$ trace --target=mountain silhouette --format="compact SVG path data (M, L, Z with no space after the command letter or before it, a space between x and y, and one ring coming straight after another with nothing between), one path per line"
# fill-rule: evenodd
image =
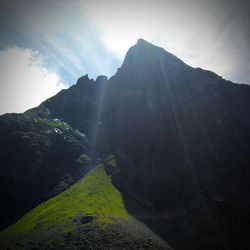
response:
M0 117L0 137L2 144L0 157L1 227L6 228L0 235L5 240L4 247L20 244L27 249L37 248L41 250L48 241L52 249L68 249L76 241L82 249L169 249L168 244L174 249L206 249L246 249L250 247L249 233L250 229L249 203L250 197L249 171L250 155L250 86L243 84L237 84L226 80L211 71L191 67L170 53L140 38L137 43L129 49L121 66L111 78L100 76L94 81L86 75L78 79L77 83L69 88L46 100L39 106L22 114L7 114ZM51 242L43 229L45 222L39 214L44 211L48 218L57 218L59 203L65 214L65 221L56 220L47 227L54 232L55 240ZM35 207L37 207L20 219L17 223L6 227ZM100 197L109 202L112 209L105 210L106 204ZM136 232L137 238L129 234L130 228ZM119 192L124 203L124 207L117 198ZM61 224L68 225L61 232L58 228ZM105 230L100 226L100 222L109 225ZM72 217L76 222L72 230ZM39 231L42 239L35 237ZM34 223L28 228L28 220ZM102 205L105 212L98 211ZM72 212L68 207L72 201ZM116 230L121 236L114 236ZM69 193L73 199L68 201ZM111 192L105 192L107 186ZM78 220L85 221L82 225Z

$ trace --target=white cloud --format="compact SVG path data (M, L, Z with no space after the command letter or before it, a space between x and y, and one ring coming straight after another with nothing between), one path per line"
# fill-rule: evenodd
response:
M140 0L136 1L130 0L125 1L121 0L108 0L104 1L90 0L82 0L81 3L83 14L89 17L99 30L100 37L109 50L113 52L122 60L128 48L134 44L138 38L143 38L156 45L158 45L177 56L185 62L192 66L211 70L227 78L237 82L244 82L249 83L248 69L250 64L249 57L249 39L246 30L249 18L244 18L243 10L248 8L240 7L233 1L219 1L191 0L187 1L183 0Z
M142 38L154 44L162 47L192 66L209 69L228 79L238 82L250 83L249 69L250 65L250 34L249 30L250 18L250 5L248 0L212 0L208 1L204 0L125 0L81 0L73 1L63 0L59 1L3 0L4 4L0 11L1 35L0 46L13 45L37 50L46 57L46 67L56 72L69 84L74 83L77 77L87 73L94 78L101 74L112 76L120 65L129 47L135 44L138 38Z
M15 47L0 52L0 114L11 112L23 112L30 108L34 107L40 104L41 102L59 92L61 89L66 87L58 75L50 71L44 66L42 57L35 51L28 49L23 49Z

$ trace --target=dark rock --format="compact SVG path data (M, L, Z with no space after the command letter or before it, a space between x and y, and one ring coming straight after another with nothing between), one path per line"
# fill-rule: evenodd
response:
M130 213L146 224L177 250L216 249L221 250L250 249L250 212L249 208L250 192L250 172L249 168L250 158L250 87L243 84L234 84L209 71L190 67L173 55L141 39L136 45L130 48L121 67L115 75L109 79L99 76L96 81L89 79L87 75L80 78L75 85L45 101L37 108L23 115L12 114L0 116L0 141L3 142L0 157L1 168L0 175L1 204L2 226L6 225L40 202L62 182L67 183L64 175L68 172L74 181L91 167L95 160L111 153L115 155L117 162L116 168L107 165L106 168L112 176L113 182L123 195L125 204ZM126 240L128 249L137 249L136 242L132 247L128 237L125 241L118 236L113 248L123 248ZM87 247L91 247L96 235L96 250L102 241L93 228ZM93 160L86 165L82 163L81 154L89 155ZM59 127L48 126L50 122L58 123L54 119L60 119ZM144 243L146 248L150 249L152 242ZM71 127L68 133L63 121ZM138 249L143 245L138 243Z
M249 202L250 196L249 172L250 152L250 86L234 84L211 72L190 67L174 56L167 52L144 41L140 40L136 45L129 49L122 66L114 77L109 80L109 89L107 99L107 110L112 110L112 113L107 113L104 124L109 133L110 145L112 150L118 159L117 163L120 172L113 174L113 181L124 196L126 205L130 212L140 219L167 241L175 249L242 249L246 246L250 247L250 242L247 234L250 230Z
M80 223L83 224L88 223L92 221L93 221L94 217L92 216L82 216L80 219Z

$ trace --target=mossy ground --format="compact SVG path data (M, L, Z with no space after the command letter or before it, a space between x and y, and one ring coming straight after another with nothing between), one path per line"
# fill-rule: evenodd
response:
M114 223L114 221L127 221L131 218L125 208L121 194L112 184L111 177L106 174L103 164L99 164L96 168L92 170L81 180L66 191L51 199L41 204L21 218L19 221L0 233L0 241L2 242L7 239L16 238L17 236L21 238L34 233L38 230L49 230L60 227L63 232L69 232L74 230L75 226L74 218L76 218L79 214L86 215L90 215L94 218L93 222L103 226Z
M74 185L62 193L41 204L21 218L20 220L0 233L0 249L30 250L37 249L51 249L55 250L68 249L110 249L170 249L162 240L155 235L143 224L134 219L127 211L124 204L122 196L118 190L112 184L111 177L106 172L104 165L115 167L116 163L115 158L110 155L104 162L99 164L93 169L82 179Z

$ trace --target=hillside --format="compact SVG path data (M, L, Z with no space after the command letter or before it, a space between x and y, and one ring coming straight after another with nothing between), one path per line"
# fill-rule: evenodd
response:
M94 81L86 75L78 79L76 84L45 101L37 107L22 114L8 114L0 117L0 138L3 143L0 156L1 204L1 227L5 228L33 208L31 212L0 234L11 240L25 228L21 226L27 223L32 231L37 223L47 223L38 217L38 210L56 218L55 224L68 224L72 234L69 245L78 238L77 227L71 220L80 210L84 215L93 216L93 221L82 226L89 226L91 234L100 236L109 232L114 236L113 225L128 235L120 241L129 242L128 250L137 242L129 232L132 228L141 232L148 232L153 244L157 244L155 233L176 250L197 250L203 249L230 250L250 248L250 193L249 172L250 154L250 85L231 83L211 71L191 67L170 53L139 38L137 43L128 50L123 63L114 76L109 79L102 75ZM116 158L116 167L105 165L105 173L101 166L94 168L99 163L104 163L110 154ZM106 187L107 182L112 196L99 192L95 185ZM74 202L74 197L92 197L90 201ZM103 219L108 226L103 233L101 228L91 225L99 225ZM101 237L86 249L95 248L95 244L104 244ZM71 208L64 195L68 193L72 193ZM63 205L63 220L55 204ZM99 178L90 179L99 175L104 182L98 182ZM105 210L108 202L114 208ZM35 239L29 231L27 239ZM100 217L100 205L104 210ZM115 224L113 219L109 220L109 216L116 218ZM53 197L49 202L38 205ZM62 229L58 235L64 234ZM53 221L49 228L54 227ZM117 211L118 204L122 205ZM80 191L74 194L75 189Z
M43 203L25 215L16 223L9 227L0 234L0 245L1 249L7 246L11 249L103 249L170 249L160 238L155 235L144 225L133 218L127 211L124 205L122 197L120 193L111 183L111 177L107 175L103 164L99 164L82 179L65 191L57 196ZM114 158L110 158L105 161L105 166L116 167Z
M46 109L35 109L27 111L23 114L7 114L0 117L0 138L1 142L0 163L0 201L1 205L0 224L1 228L11 223L43 201L63 191L75 182L87 172L89 168L90 158L86 155L88 140L84 133L72 128L70 125L56 118L52 118Z

